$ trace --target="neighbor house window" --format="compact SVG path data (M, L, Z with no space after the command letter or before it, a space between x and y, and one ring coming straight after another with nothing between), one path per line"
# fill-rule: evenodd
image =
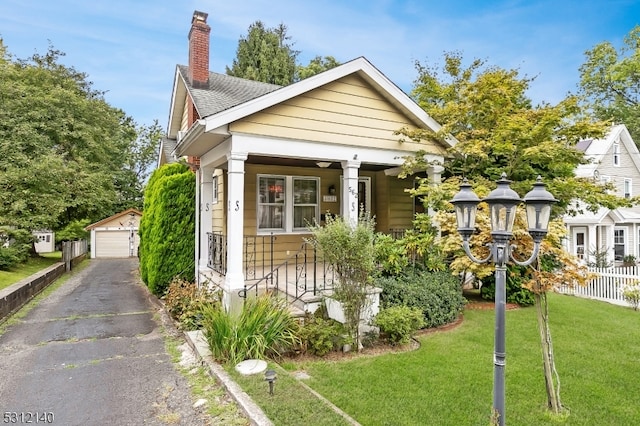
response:
M318 219L319 209L319 196L320 180L316 177L258 175L258 182L257 220L259 231L281 231L285 232L298 231L304 231Z
M626 178L624 181L624 198L628 199L631 198L632 194L632 181L630 178Z
M576 240L576 255L580 260L584 259L585 255L585 233L583 232L578 232L575 234Z
M219 184L217 175L214 175L212 179L212 204L214 204L218 203L219 193L219 189L218 184Z
M620 146L618 142L617 142L613 144L613 165L615 166L619 166L620 164Z
M617 261L623 261L625 254L626 250L625 233L623 228L615 228L614 231L614 259Z

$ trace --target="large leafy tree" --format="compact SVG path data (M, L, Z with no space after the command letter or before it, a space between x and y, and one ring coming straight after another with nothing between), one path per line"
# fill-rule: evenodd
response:
M272 84L285 85L291 84L294 80L296 71L296 59L299 52L293 49L291 39L287 34L287 27L282 23L274 28L267 28L262 21L257 21L250 25L247 35L240 38L235 58L231 67L226 67L226 74L234 76Z
M601 119L607 119L626 124L636 144L640 144L640 25L636 25L627 35L624 39L624 43L618 50L609 42L600 43L585 52L585 62L580 68L580 83L581 93L595 114Z
M455 219L448 202L457 191L462 177L469 178L480 197L496 187L494 183L504 172L513 181L512 186L521 196L529 190L539 174L559 201L555 213L556 217L576 210L574 200L581 199L589 209L594 210L600 206L615 207L630 203L606 192L597 182L575 178L574 169L586 161L582 152L574 148L582 137L602 137L609 123L594 121L582 112L577 97L570 96L556 105L544 104L534 106L526 94L532 80L518 75L518 71L486 66L482 60L475 60L465 67L460 53L446 53L442 68L416 63L419 74L413 93L415 100L435 119L444 125L438 134L404 129L399 132L403 137L418 140L429 138L455 138L457 142L444 165L444 183L436 188L425 179L413 194L426 200L428 207L439 211L435 220L442 225L444 251L455 259L450 266L454 272L473 272L479 279L493 273L492 265L479 265L470 261L462 251L460 238L455 229ZM562 251L561 242L565 232L560 219L553 223L542 249L542 261L524 271L511 271L523 275L524 284L533 292L538 311L539 326L549 407L556 413L562 410L548 324L548 310L546 294L554 285L583 283L587 276L575 258ZM477 219L480 231L470 239L473 250L481 259L487 249L486 244L491 241L488 212L485 204L481 203ZM531 253L532 241L520 216L520 230L514 233L515 244L514 255L523 260ZM420 163L420 158L406 162L410 171Z
M0 42L0 224L31 230L46 229L58 230L75 221L82 220L95 221L110 215L125 207L140 206L141 183L135 180L143 177L132 162L137 162L136 150L145 151L145 144L153 144L156 128L152 126L143 131L121 110L112 107L103 99L103 93L95 90L85 74L58 62L63 53L51 47L44 55L36 54L27 60L14 59Z
M296 70L295 80L299 81L333 68L338 66L341 64L332 56L327 56L323 57L317 56L310 60L309 65L297 65Z

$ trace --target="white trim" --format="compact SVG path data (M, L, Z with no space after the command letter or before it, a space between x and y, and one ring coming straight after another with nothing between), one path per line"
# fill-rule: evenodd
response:
M288 100L354 73L358 73L383 93L384 97L411 116L415 121L427 128L437 132L443 127L431 117L416 103L368 61L363 56L349 62L301 81L284 87L229 109L205 118L206 132L238 120L260 111ZM455 145L455 138L447 138L446 143L450 146Z
M320 177L314 176L282 175L278 174L257 174L256 181L256 231L257 235L280 234L295 234L297 233L304 234L309 232L306 226L295 228L294 223L295 206L294 199L294 182L296 179L301 180L311 180L316 182L316 187L315 220L319 222L320 216L320 206L321 202L320 195L321 182ZM260 204L266 204L260 202L260 178L275 178L284 180L284 196L282 228L259 228L260 219L259 208Z

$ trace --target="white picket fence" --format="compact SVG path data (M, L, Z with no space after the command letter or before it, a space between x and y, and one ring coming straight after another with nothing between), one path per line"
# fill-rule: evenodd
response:
M572 287L567 286L563 286L558 289L560 293L600 300L619 305L626 306L631 306L624 299L622 295L622 290L625 285L631 285L640 282L640 269L637 267L625 267L595 268L589 267L589 272L597 274L598 278L592 279L585 287L577 285Z

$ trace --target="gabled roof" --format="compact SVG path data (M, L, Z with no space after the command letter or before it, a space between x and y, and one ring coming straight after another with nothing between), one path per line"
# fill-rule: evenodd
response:
M201 117L178 143L177 151L181 152L181 147L187 146L200 134L220 128L250 115L298 96L354 73L363 78L383 97L406 115L417 127L429 129L437 132L442 126L431 117L411 98L376 68L363 56L298 82L283 87L250 81L213 73L209 83L209 90L190 87L184 73L187 69L179 67L174 90L169 128L169 137L176 137L179 124L176 105L184 105L184 97L188 94L192 98ZM452 147L456 141L451 137L445 142ZM214 84L221 84L227 86L213 88ZM180 93L180 86L184 87L185 93ZM222 102L219 106L215 102Z
M282 86L260 82L212 72L209 75L209 84L207 88L196 88L191 85L188 78L188 67L180 64L177 68L193 99L196 108L200 117L205 118L230 108L241 104L281 88Z
M94 223L87 226L85 228L86 231L89 231L111 221L120 217L126 216L132 213L138 217L142 216L142 212L134 208L131 208L126 210Z
M603 139L591 139L578 142L576 149L583 151L586 157L592 161L589 164L579 165L576 170L577 177L593 177L595 172L599 165L610 150L612 145L618 141L623 144L629 153L632 160L636 168L640 171L640 153L629 132L624 124L614 125L608 133Z

